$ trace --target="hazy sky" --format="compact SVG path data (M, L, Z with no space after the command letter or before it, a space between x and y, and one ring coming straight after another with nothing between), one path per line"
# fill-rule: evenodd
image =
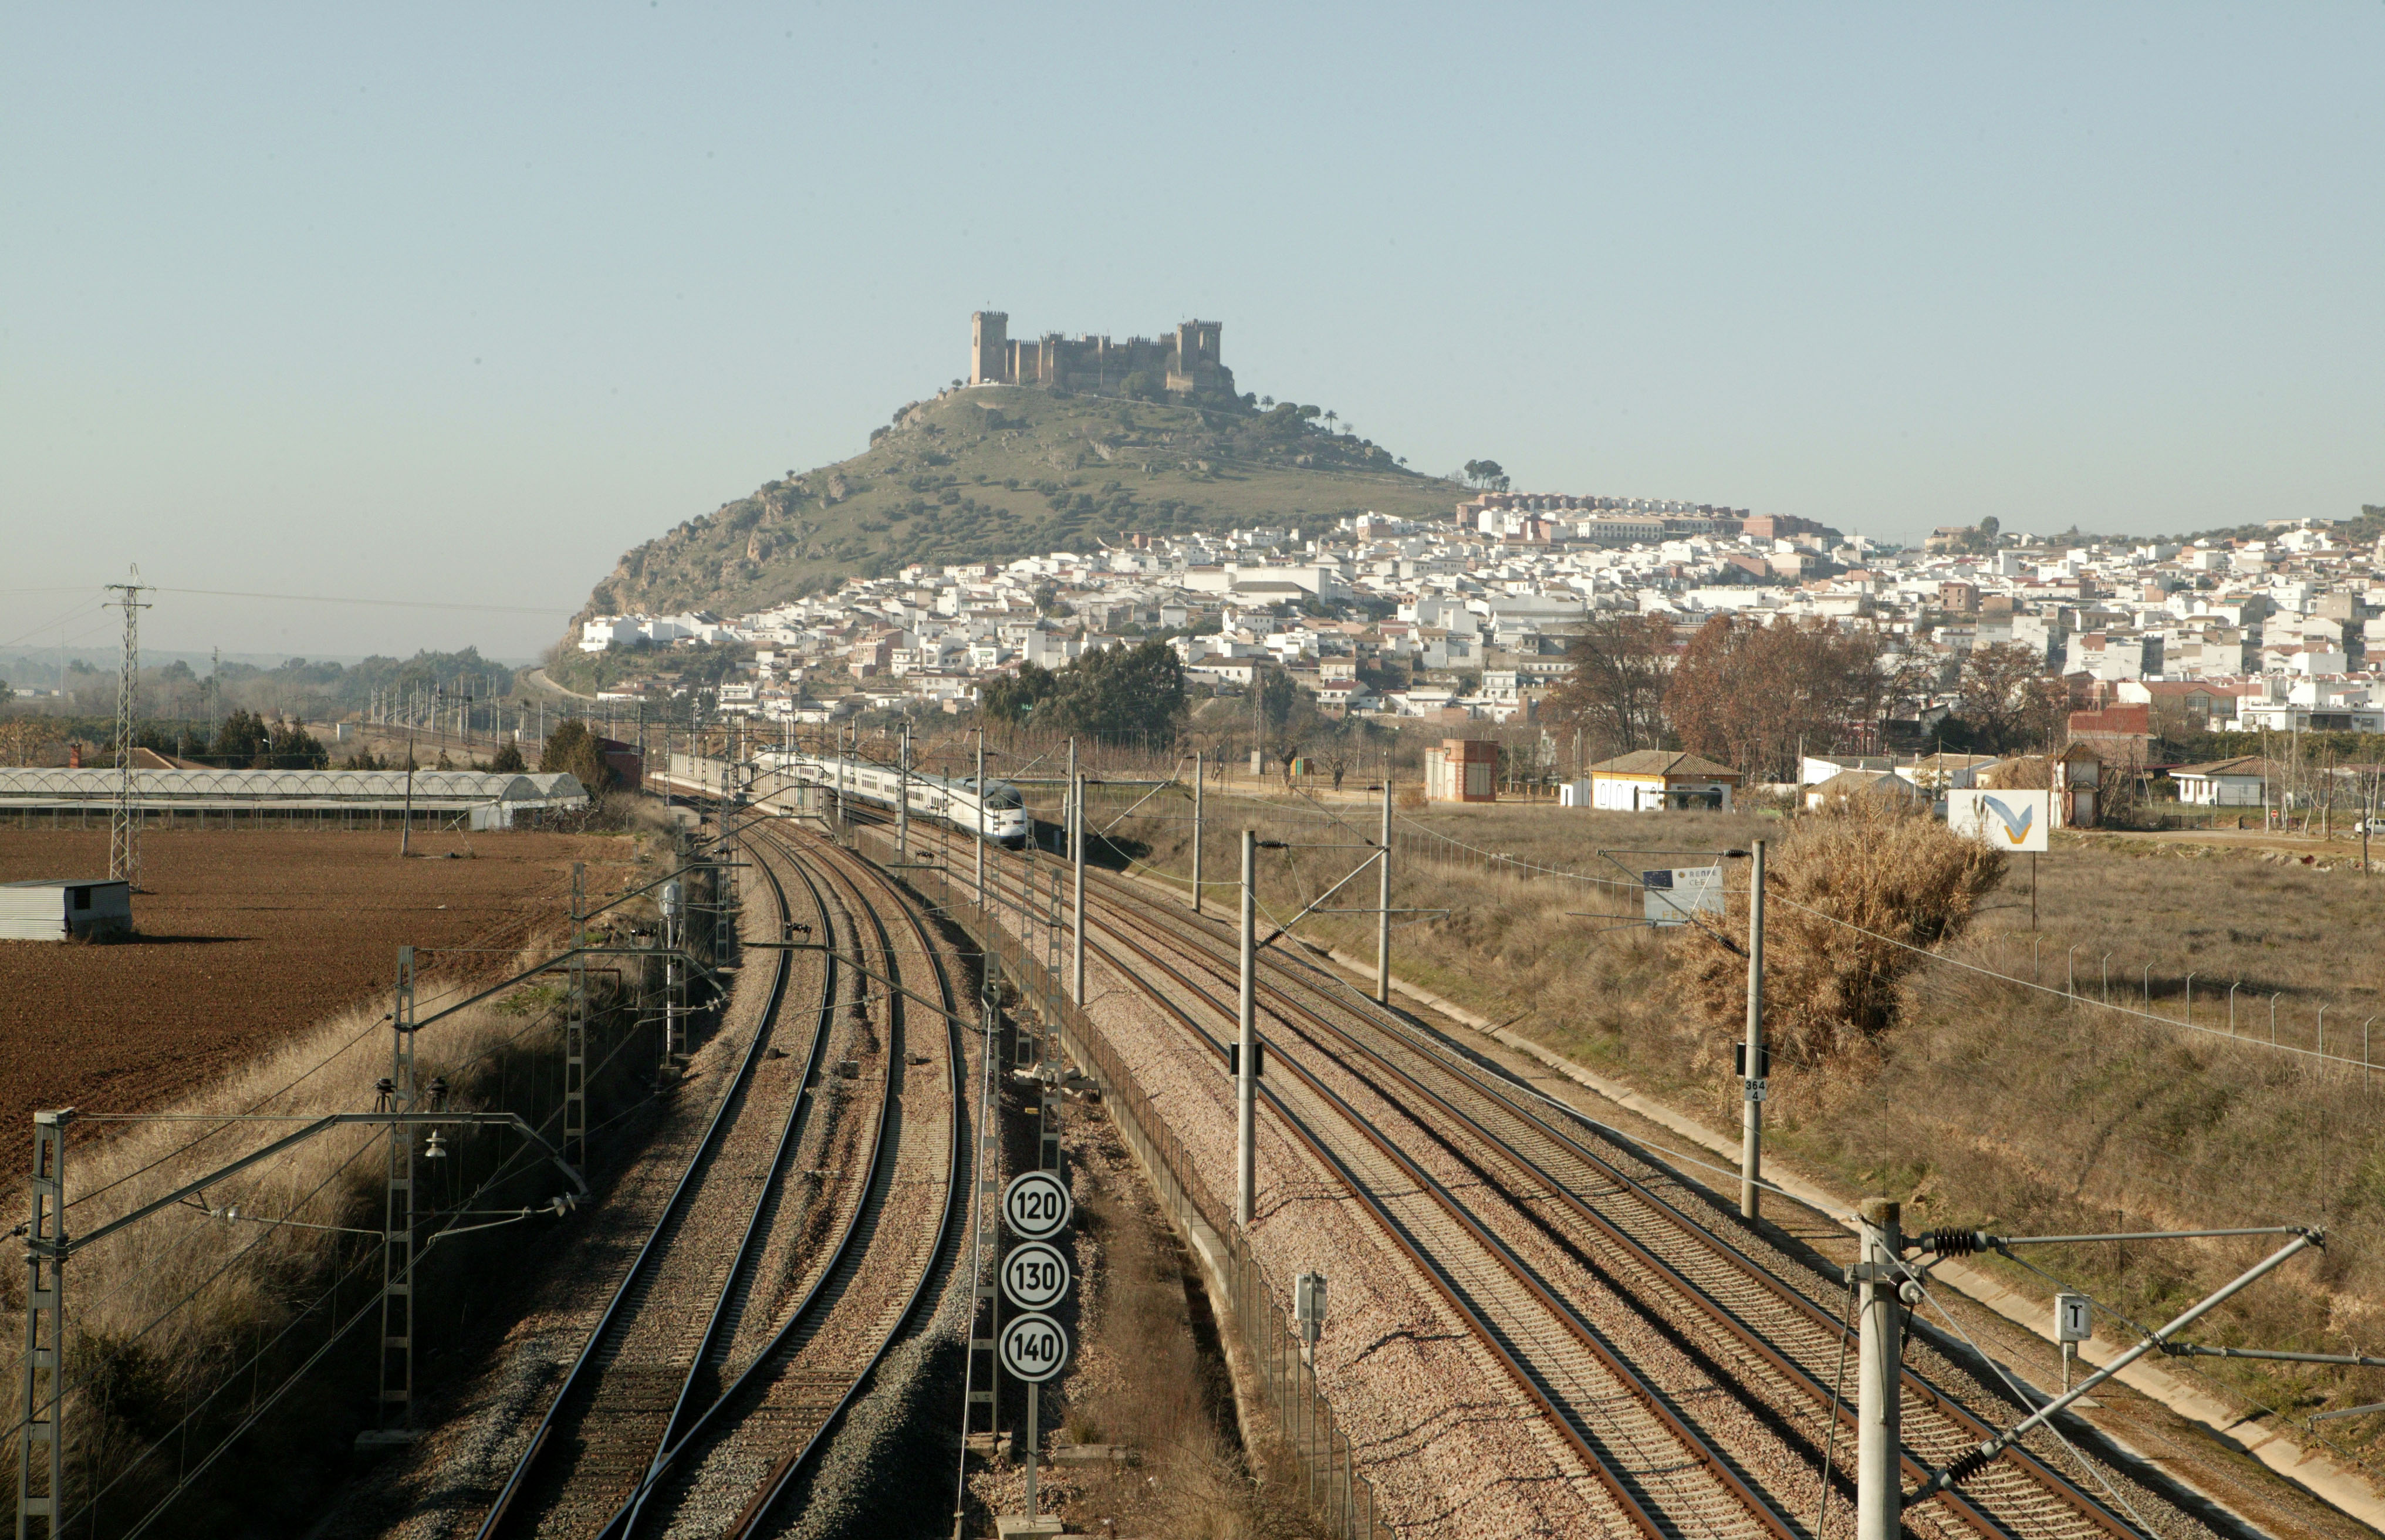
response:
M708 6L665 1L621 6L9 6L0 31L0 650L111 635L90 598L131 562L168 588L521 607L453 611L160 594L144 633L156 645L336 654L465 644L524 657L545 645L623 549L780 473L854 454L894 408L963 372L968 311L1006 308L1015 332L1152 333L1191 316L1216 319L1242 387L1332 407L1420 468L1496 457L1525 488L1718 501L1899 537L1994 512L2010 527L2157 531L2282 516L2344 517L2385 497L2385 5L1925 6Z

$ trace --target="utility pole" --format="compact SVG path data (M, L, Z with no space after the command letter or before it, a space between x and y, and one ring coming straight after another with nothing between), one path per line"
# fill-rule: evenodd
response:
M411 803L416 767L416 743L414 716L409 712L407 719L407 733L405 791L401 839L401 858L406 857L410 852Z
M910 723L907 715L903 721L898 754L897 861L907 863L908 809L908 783L910 757Z
M985 771L984 731L981 725L977 731L975 783L978 805L975 879L975 896L978 907L991 924L991 912L987 903L985 889L986 825L988 820L988 787ZM990 1033L985 1041L989 1045L994 1041Z
M1085 1005L1085 863L1086 843L1085 816L1085 778L1080 774L1072 775L1072 972L1074 995L1080 1008Z
M1242 830L1238 1012L1238 1052L1236 1067L1237 1145L1237 1221L1247 1230L1255 1216L1255 1098L1256 1070L1256 1039L1255 1017L1255 830Z
M1768 1067L1762 1023L1765 874L1765 840L1753 840L1750 887L1745 1035L1742 1049L1742 1162L1740 1206L1742 1218L1753 1224L1759 1215L1763 1107Z
M117 786L110 823L111 835L109 878L139 886L139 828L133 795L132 757L138 664L137 618L140 610L150 607L138 601L138 594L144 591L134 568L131 582L106 585L119 594L124 615L124 634L116 719Z
M69 1241L64 1230L66 1137L74 1108L34 1111L34 1143L31 1183L31 1214L24 1256L27 1265L25 1351L19 1361L23 1421L18 1438L17 1537L28 1540L30 1519L46 1516L48 1540L57 1540L65 1529L64 1428L66 1410L65 1274ZM45 1471L45 1485L34 1472Z
M375 1429L359 1438L359 1444L402 1444L411 1441L412 1341L415 1322L413 1266L415 1261L416 1178L412 1127L394 1121L389 1130L383 1246L383 1284L381 1309L381 1344ZM392 1076L382 1083L380 1110L401 1114L415 1110L415 957L412 945L399 946L393 1011Z
M1392 817L1392 794L1390 758L1387 751L1382 777L1379 864L1379 908L1377 930L1378 980L1375 998L1380 1005L1389 1006L1391 996L1390 975L1391 849Z
M1192 910L1196 916L1203 912L1203 868L1204 795L1205 780L1204 757L1196 750L1193 804L1192 860Z
M1902 1307L1896 1272L1901 1261L1901 1204L1892 1200L1867 1197L1860 1204L1858 1438L1856 1540L1900 1540L1902 1495L1900 1465L1901 1411Z
M2366 778L2368 782L2361 823L2364 883L2372 880L2374 873L2370 859L2370 833L2376 818L2378 773L2372 766Z

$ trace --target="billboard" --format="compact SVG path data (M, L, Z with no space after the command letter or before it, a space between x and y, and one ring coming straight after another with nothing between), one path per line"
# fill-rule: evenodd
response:
M1645 922L1656 926L1679 926L1690 922L1690 917L1700 912L1719 915L1724 912L1724 895L1721 867L1646 870L1642 872Z
M2053 821L2052 792L2044 789L2005 790L1953 789L1947 793L1947 821L1952 832L1981 839L1996 849L2017 853L2044 852L2048 847L2047 837Z

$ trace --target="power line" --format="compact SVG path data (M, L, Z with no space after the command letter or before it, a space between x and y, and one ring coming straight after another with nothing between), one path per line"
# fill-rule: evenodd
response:
M194 595L248 598L285 602L324 603L390 607L444 609L549 616L568 615L568 609L564 606L529 607L480 604L454 601L403 600L368 598L353 595L304 595L238 591L223 591L167 587L158 587L156 592Z

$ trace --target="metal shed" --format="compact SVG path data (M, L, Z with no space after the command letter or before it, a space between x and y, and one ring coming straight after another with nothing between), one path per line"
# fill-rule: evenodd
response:
M19 881L0 885L0 940L62 941L73 936L131 933L132 922L130 883L110 879Z
M570 774L424 770L366 771L320 770L135 770L132 773L132 807L147 820L193 814L204 824L209 813L274 820L382 817L410 806L416 818L436 822L457 821L474 830L510 828L521 815L582 809L589 804L584 787ZM119 787L119 772L110 769L0 769L0 818L13 811L27 824L39 813L56 822L61 813L106 816Z

